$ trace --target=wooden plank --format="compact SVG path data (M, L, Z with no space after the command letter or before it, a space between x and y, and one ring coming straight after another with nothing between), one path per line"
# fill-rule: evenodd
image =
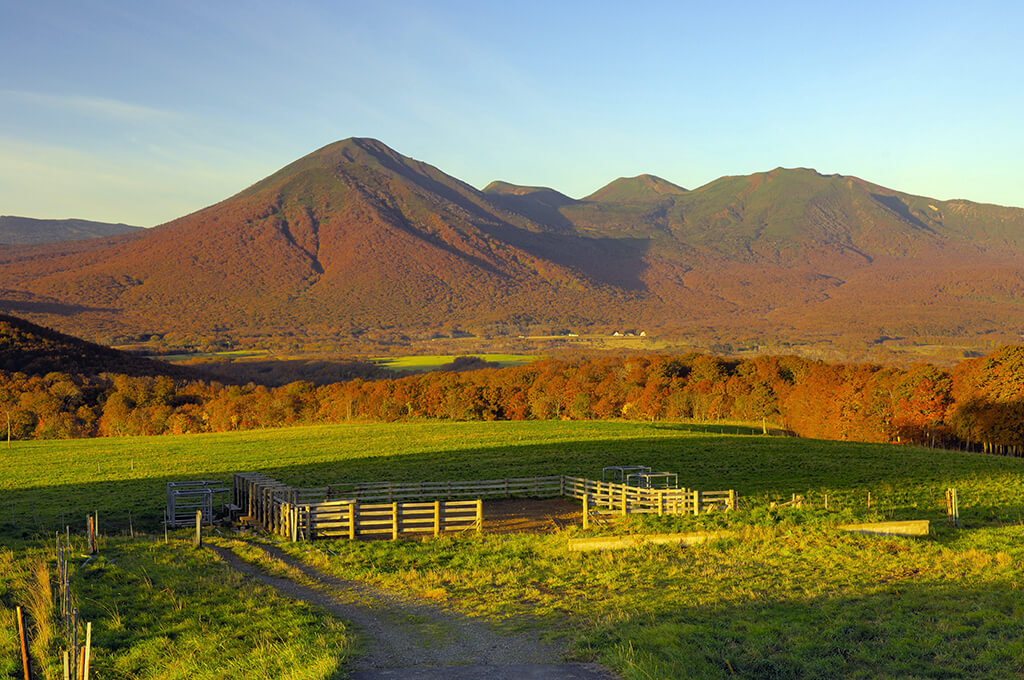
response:
M731 537L735 533L731 531L716 531L714 532L695 532L666 534L636 535L592 538L570 539L568 543L568 550L575 552L580 552L600 550L609 550L639 547L646 544L666 544L691 545Z
M925 536L929 535L930 525L929 520L910 520L904 521L858 523L839 525L841 530L857 533L880 535L919 536Z

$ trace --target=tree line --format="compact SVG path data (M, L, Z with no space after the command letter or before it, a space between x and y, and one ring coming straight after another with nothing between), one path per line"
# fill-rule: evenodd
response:
M766 421L802 437L873 442L899 442L951 447L967 445L999 453L1024 454L1024 346L1005 346L982 358L966 359L949 370L930 365L899 368L865 364L832 364L790 356L765 356L739 360L699 354L550 359L516 367L426 373L393 379L348 381L319 386L302 380L281 386L228 385L202 380L106 373L86 376L55 372L39 376L0 370L0 417L6 416L12 439L30 439L213 432L349 421L390 421L408 419L488 420L613 419L645 420Z

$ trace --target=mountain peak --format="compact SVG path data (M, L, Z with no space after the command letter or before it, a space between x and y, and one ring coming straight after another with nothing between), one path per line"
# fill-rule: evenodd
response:
M664 179L650 174L642 174L634 177L620 177L588 196L582 200L594 202L645 202L659 200L668 196L675 196L687 193L686 189Z
M554 206L568 205L575 202L575 200L549 187L518 185L498 180L490 183L483 189L483 193L493 196L511 196L525 198L547 205Z

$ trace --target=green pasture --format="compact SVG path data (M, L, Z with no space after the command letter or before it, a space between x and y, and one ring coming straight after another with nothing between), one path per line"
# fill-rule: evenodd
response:
M381 367L399 371L430 371L451 363L458 357L467 355L411 355L396 357L378 357L369 360ZM536 355L508 354L471 354L485 361L498 364L502 367L523 365L541 358Z
M1024 518L1024 460L911 447L807 440L756 435L720 435L707 429L757 432L760 428L671 423L537 421L531 422L417 422L348 424L196 435L12 442L11 448L0 448L0 536L27 537L83 524L86 513L99 511L101 527L115 534L133 529L158 531L163 511L166 481L189 479L220 479L229 484L234 471L258 471L297 487L359 481L436 481L561 474L600 478L603 465L641 464L678 473L681 485L706 490L736 489L745 508L788 500L796 493L820 503L828 493L831 509L866 508L868 491L872 493L872 510L901 518L913 516L941 517L946 487L957 486L963 514L970 522L1018 521Z
M204 435L18 442L0 450L0 555L0 623L9 624L11 607L31 590L32 561L46 560L46 546L59 526L83 527L86 512L99 512L103 559L77 562L74 584L95 627L99 657L114 677L227 677L227 671L251 677L342 678L355 645L343 626L329 626L322 612L281 601L232 573L209 553L189 548L185 534L173 534L165 546L161 526L165 482L177 479L229 479L233 471L256 470L296 486L372 480L459 480L562 473L599 478L604 465L642 464L679 473L683 486L712 490L734 488L740 495L740 511L692 518L628 518L592 528L590 534L728 528L735 533L731 539L688 548L648 545L617 552L577 554L566 551L566 538L584 533L577 527L547 536L490 535L393 542L327 542L284 546L296 557L342 577L369 580L502 625L536 627L568 640L574 658L600 660L625 678L1020 678L1024 669L1024 460L919 448L768 437L734 424L742 434L719 434L698 423L544 422L418 422L354 424ZM933 535L918 539L853 535L836 529L838 521L873 519L932 519ZM953 485L959 490L963 530L945 526L943 492ZM267 660L275 653L305 674L288 676ZM806 499L802 508L772 508L796 494ZM2 655L11 654L14 637L0 629ZM15 668L3 657L0 677L14 677ZM133 530L149 535L129 539L129 511Z

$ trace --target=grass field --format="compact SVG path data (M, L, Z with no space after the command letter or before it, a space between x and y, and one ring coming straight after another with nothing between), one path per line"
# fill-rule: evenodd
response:
M536 421L532 422L457 423L421 422L354 424L199 435L14 442L10 449L0 449L0 536L47 534L67 524L83 524L86 512L99 511L101 528L128 531L129 511L134 528L156 531L162 518L165 482L182 479L220 479L230 483L232 472L256 470L295 486L311 486L351 481L436 481L563 473L598 478L605 465L642 464L679 473L681 485L702 489L736 489L745 505L789 499L794 492L813 499L829 493L831 507L861 507L871 491L874 510L890 509L901 515L940 512L946 487L958 486L963 512L973 519L1019 520L1024 514L1024 484L1019 477L1024 461L919 448L753 436L725 436L703 432L707 426L669 423Z
M451 363L460 355L409 355L411 356L387 357L380 357L369 360L381 367L399 371L430 371ZM524 365L540 358L536 355L508 354L472 354L471 356L477 357L487 362L498 364L502 367Z
M612 553L574 554L565 551L566 532L548 536L500 536L351 544L345 541L287 546L293 554L325 570L413 593L464 613L568 636L576 657L603 661L626 678L801 678L824 677L1018 678L1024 669L1024 460L914 448L705 433L700 425L621 422L410 423L345 425L195 436L16 443L0 456L0 579L1 625L9 625L10 607L31 581L31 561L44 554L33 534L50 535L62 521L83 525L85 513L97 510L107 539L103 559L76 572L76 587L90 603L101 654L117 677L218 677L215 667L260 677L261 655L232 653L232 640L216 640L206 653L194 652L202 631L227 627L287 656L306 654L311 678L343 676L345 655L329 654L326 649L352 649L344 628L324 628L324 639L279 637L322 614L303 608L275 610L257 609L265 594L242 590L209 555L186 548L183 535L164 547L152 539L131 540L113 536L127 531L130 508L134 530L158 531L167 480L193 478L229 479L233 471L258 470L296 486L371 479L440 480L565 473L599 478L602 465L643 464L680 473L680 483L693 488L738 490L742 510L697 518L633 520L595 532L645 532L729 526L735 538L691 548L648 546ZM847 535L833 527L838 520L870 518L931 518L934 532L924 540ZM943 491L957 486L965 530L943 525ZM143 668L183 656L198 659L175 676L143 673ZM139 606L112 608L125 595L113 585L123 581L140 592ZM810 501L803 509L770 509L769 502L789 500L796 493ZM212 618L195 618L193 603L203 603ZM267 622L266 630L245 628L245 618ZM5 627L0 646L9 650L14 641ZM226 591L244 593L236 604Z

